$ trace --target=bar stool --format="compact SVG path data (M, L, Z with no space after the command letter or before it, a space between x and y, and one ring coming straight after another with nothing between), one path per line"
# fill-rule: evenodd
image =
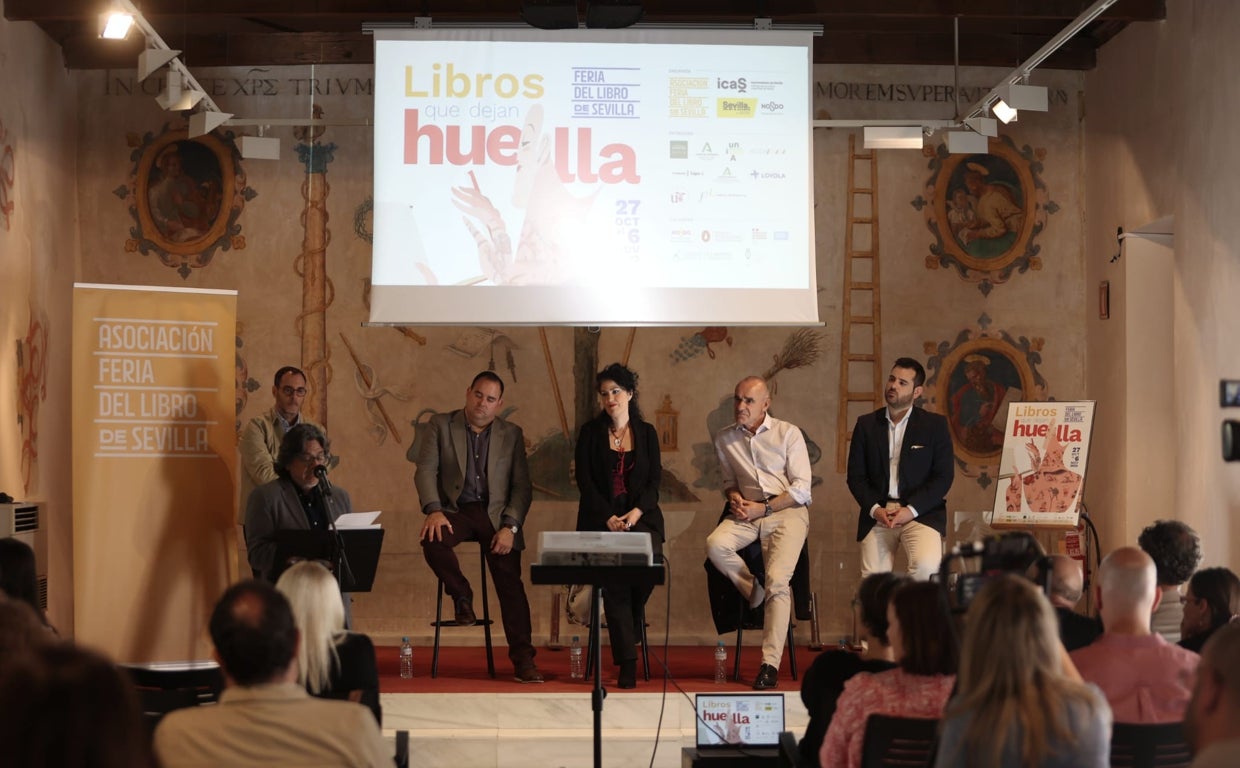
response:
M739 608L736 633L736 645L733 675L733 680L740 682L741 657L743 632L745 628L745 619L751 610L746 599L737 592L737 597ZM793 629L796 625L796 620L810 620L798 614L795 597L790 596L791 608L787 633L786 648L789 657L791 676L795 682L798 678L798 667L796 655L796 648ZM808 540L803 546L798 558L798 562L795 570L803 570L808 574L809 562ZM750 624L750 628L756 629L762 626Z
M487 572L486 555L488 542L479 540L480 571L480 590L482 597L482 614L474 626L482 626L484 630L488 673L491 678L496 678L491 628L493 623L489 613L489 600L487 586ZM431 624L435 627L431 671L431 677L437 679L441 634L442 627L460 627L454 619L443 619L442 603L444 595L444 585L441 579L437 581L437 597L436 620Z

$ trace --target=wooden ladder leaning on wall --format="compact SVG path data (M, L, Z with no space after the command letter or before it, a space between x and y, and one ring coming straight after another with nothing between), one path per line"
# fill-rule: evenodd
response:
M882 381L878 198L877 150L856 151L857 133L849 135L848 183L844 263L841 358L837 434L837 472L845 473L852 428L858 416L881 404Z

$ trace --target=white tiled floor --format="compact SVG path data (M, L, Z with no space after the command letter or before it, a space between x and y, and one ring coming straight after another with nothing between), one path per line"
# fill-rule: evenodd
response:
M396 730L410 731L410 768L468 767L475 768L576 768L593 765L593 716L589 694L576 693L522 694L382 694L385 733L391 738ZM695 733L692 701L673 689L668 692L660 726L661 693L629 693L609 695L604 703L602 724L603 762L609 768L649 766L657 735L658 748L653 765L668 768L681 766L681 748L695 746ZM809 718L795 689L785 692L786 729L801 735Z

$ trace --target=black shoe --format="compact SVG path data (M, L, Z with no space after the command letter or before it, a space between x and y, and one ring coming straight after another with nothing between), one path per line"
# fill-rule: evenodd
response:
M618 688L625 689L632 689L636 687L636 660L628 660L620 663L617 681Z
M476 615L472 606L472 596L470 597L458 598L454 599L455 609L455 624L458 626L473 626L477 621Z
M758 674L752 686L754 690L762 690L776 688L778 684L778 671L776 667L763 663L760 667Z

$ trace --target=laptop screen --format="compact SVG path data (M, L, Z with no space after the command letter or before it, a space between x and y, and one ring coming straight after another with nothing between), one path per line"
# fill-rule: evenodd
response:
M784 705L783 694L697 694L695 703L697 716L696 721L697 745L699 749L742 746L749 747L778 747L780 734L784 729Z

